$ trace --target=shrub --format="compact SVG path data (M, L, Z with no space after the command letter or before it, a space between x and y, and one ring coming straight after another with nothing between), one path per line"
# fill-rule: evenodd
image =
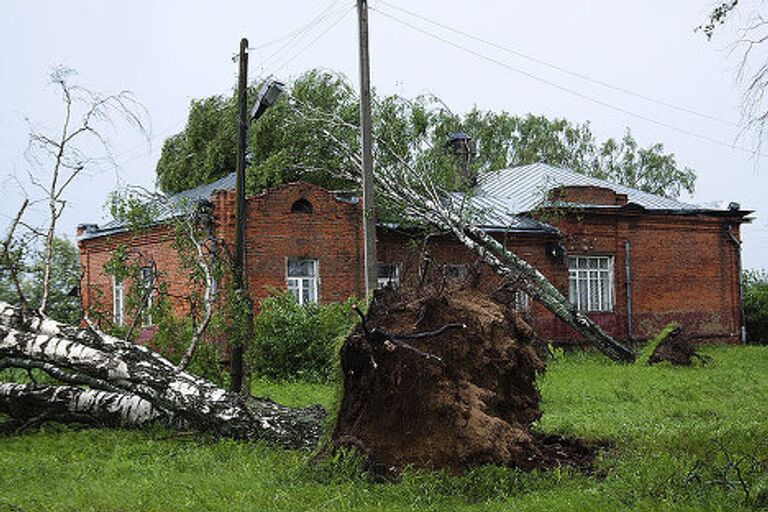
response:
M189 317L179 318L175 317L165 303L159 303L153 313L153 317L156 321L154 334L149 342L150 346L172 362L177 365L188 348L194 332L193 322ZM220 348L216 342L221 336L223 329L219 316L215 315L198 346L197 350L187 369L189 372L209 380L220 386L227 387L229 375L221 364Z
M747 332L748 342L753 343L768 344L768 271L764 270L745 270L742 275L743 283L743 294L745 322Z
M352 297L343 303L299 305L292 294L284 292L276 292L260 302L260 312L255 321L254 342L250 348L248 356L254 372L258 375L277 380L290 380L327 381L337 366L337 353L342 337L346 335L356 319L351 309L356 300Z

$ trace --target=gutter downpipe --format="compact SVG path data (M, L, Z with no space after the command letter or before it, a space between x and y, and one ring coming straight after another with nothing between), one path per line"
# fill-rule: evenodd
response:
M745 344L747 335L746 331L745 320L743 293L742 264L742 252L741 243L734 235L732 231L732 223L726 223L726 233L730 241L733 243L737 250L738 289L739 299L740 327L740 333L741 343Z
M633 329L632 316L632 307L631 284L630 261L630 243L629 239L625 239L625 273L626 295L627 319L627 334L629 339L633 339L632 333Z

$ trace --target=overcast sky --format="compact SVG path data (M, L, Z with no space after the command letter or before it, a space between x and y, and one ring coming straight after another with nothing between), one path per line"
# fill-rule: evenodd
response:
M749 140L738 140L739 88L734 82L736 59L727 53L728 34L711 43L693 30L706 16L710 0L647 0L640 2L607 0L531 2L513 1L482 2L371 0L371 42L372 82L380 91L413 96L426 91L439 95L454 112L465 112L473 107L556 116L579 122L589 121L598 139L621 136L628 126L642 145L661 141L682 165L694 168L699 180L692 202L733 201L756 211L754 223L743 230L745 268L768 268L768 156L758 162L744 149L753 146ZM78 223L105 221L104 201L119 182L151 186L163 138L182 129L190 99L229 92L236 82L237 65L232 59L242 36L255 48L290 34L315 19L319 22L292 37L250 52L250 76L273 74L286 80L314 67L343 71L357 85L357 25L352 0L214 2L206 1L69 1L0 0L0 185L0 228L5 226L21 200L10 174L24 180L28 166L23 154L27 144L27 117L38 126L56 128L62 121L61 101L46 79L51 68L60 64L78 70L80 83L103 93L129 89L148 109L152 122L151 148L135 133L120 129L113 136L120 172L105 168L84 178L72 189L60 232L71 238ZM428 19L496 44L490 46L392 8L401 7ZM579 78L577 74L609 84L610 88ZM414 25L403 25L385 14Z

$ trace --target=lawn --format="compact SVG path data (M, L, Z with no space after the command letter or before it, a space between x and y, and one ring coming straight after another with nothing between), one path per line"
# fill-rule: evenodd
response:
M713 358L709 366L685 369L615 365L595 354L577 353L553 360L541 381L544 414L538 430L612 441L613 447L600 458L595 476L576 474L568 470L529 473L500 467L478 467L462 477L408 472L398 484L375 483L360 470L354 456L310 466L307 453L277 449L266 445L194 439L168 439L165 432L74 430L48 425L42 431L0 439L0 511L76 510L80 511L273 510L378 510L556 511L563 510L751 510L768 505L768 475L763 467L762 477L748 468L751 457L768 460L768 347L708 347L703 351ZM285 384L257 381L253 392L290 405L333 404L335 391L332 386L300 383ZM728 460L737 463L750 495L748 500L734 470L722 477Z

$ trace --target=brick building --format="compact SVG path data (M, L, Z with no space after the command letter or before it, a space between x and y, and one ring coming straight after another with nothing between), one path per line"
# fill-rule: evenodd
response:
M701 340L738 342L742 337L739 229L749 213L733 203L724 209L683 203L539 163L484 175L471 201L480 226L544 273L568 298L616 338L648 338L673 319L686 325L689 334ZM273 289L288 289L301 301L330 302L364 294L362 222L361 206L356 197L334 193L306 183L294 183L266 190L247 199L246 250L247 283L255 305ZM104 265L118 244L128 245L163 273L169 285L169 296L184 296L188 284L176 253L172 248L173 230L159 221L153 229L133 234L116 222L100 226L85 223L78 228L78 241L83 269L82 298L84 308L97 308L117 322L127 322L123 285L105 272ZM412 232L381 225L376 232L381 284L400 282L422 265L425 248L434 267L448 279L461 278L476 266L476 256L449 236L432 236L425 241ZM234 236L234 174L178 195L182 198L212 202L217 236L231 246ZM578 335L543 308L520 295L519 307L527 308L541 337L556 341L578 341ZM480 286L493 287L497 278L487 269L478 269ZM178 314L185 314L185 304L177 299L173 305Z

